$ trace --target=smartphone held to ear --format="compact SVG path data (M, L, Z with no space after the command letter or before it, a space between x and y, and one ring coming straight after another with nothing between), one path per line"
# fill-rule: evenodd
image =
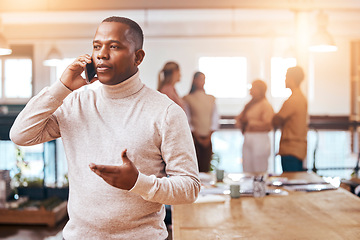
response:
M90 83L95 76L96 74L96 70L94 65L92 61L91 63L87 63L85 69L86 82L89 83Z

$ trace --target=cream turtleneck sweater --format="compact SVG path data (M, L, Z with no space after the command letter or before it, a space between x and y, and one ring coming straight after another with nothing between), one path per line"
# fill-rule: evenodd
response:
M68 163L69 191L68 209L69 221L62 232L65 240L76 239L164 239L168 236L163 220L165 215L164 204L168 205L191 203L197 198L200 187L196 157L191 134L184 111L165 96L147 87L139 80L139 72L125 81L115 86L103 85L95 91L91 90L72 92L59 81L41 91L37 96L33 97L15 121L10 133L12 141L19 145L33 145L49 141L61 137L63 142ZM129 191L119 189L110 185L90 170L89 163L106 164L122 164L121 152L127 148L127 155L134 163L140 172L135 186Z

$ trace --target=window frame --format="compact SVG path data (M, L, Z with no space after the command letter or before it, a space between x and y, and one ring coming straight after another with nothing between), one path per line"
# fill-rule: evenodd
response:
M33 46L31 45L12 45L11 47L13 51L11 55L6 55L0 56L1 65L1 69L0 73L1 77L0 81L1 87L1 91L0 104L4 105L7 104L25 104L30 100L33 95L34 97L34 72L35 66L33 56ZM30 97L26 98L18 98L20 97L12 98L6 97L5 92L6 91L5 86L5 76L6 72L5 67L5 61L8 59L27 59L31 60L31 82L30 80L31 88L31 92Z

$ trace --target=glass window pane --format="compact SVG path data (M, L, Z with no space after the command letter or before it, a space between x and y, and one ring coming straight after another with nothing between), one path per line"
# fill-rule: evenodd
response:
M274 57L272 58L271 59L271 95L274 97L289 97L291 94L291 90L285 87L285 79L286 73L288 68L296 66L296 59L294 58L286 58Z
M32 59L6 59L4 68L5 74L5 98L30 98L32 94Z
M217 98L244 98L247 93L246 83L247 85L247 61L245 57L201 57L199 60L199 70L205 74L206 78L205 89L207 93L213 95Z
M18 146L18 151L20 151L22 156L23 156L23 159L17 159L19 160L17 161L22 160L16 164L20 168L22 176L27 180L30 181L37 181L43 179L44 175L44 144L37 144L39 145L27 146Z

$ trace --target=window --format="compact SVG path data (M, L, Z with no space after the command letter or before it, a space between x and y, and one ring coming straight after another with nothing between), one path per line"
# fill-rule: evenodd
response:
M9 57L1 57L0 63L1 81L1 90L0 95L1 99L6 101L10 99L29 99L32 95L32 62L31 58L23 57L25 58L7 56Z
M0 56L0 102L6 104L23 104L27 102L32 96L33 88L32 82L33 74L33 45L11 45L12 51L11 55L4 56Z
M199 60L199 70L205 74L206 78L205 89L207 93L213 95L217 98L245 98L247 93L247 61L245 57L201 57Z
M291 90L286 88L285 83L285 79L286 73L288 68L296 66L296 59L294 58L287 58L273 57L271 60L271 95L274 97L289 97L291 94Z

